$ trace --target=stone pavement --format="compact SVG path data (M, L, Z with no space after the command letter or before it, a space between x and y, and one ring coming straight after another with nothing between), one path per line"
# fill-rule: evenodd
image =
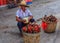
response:
M32 12L35 19L41 18L42 17L46 14L47 15L53 14L54 15L58 18L58 22L56 30L56 32L51 34L44 33L43 29L41 32L41 38L40 43L60 43L60 33L59 35L60 31L60 28L59 30L60 26L60 0L59 1L55 1L51 2L44 4L46 3L40 3L40 0L36 0L39 2L35 2L34 1L33 6L30 7L31 12ZM15 9L3 10L5 11L0 11L0 43L23 43L23 39L24 38L20 37L18 28L17 28L15 19L15 15L16 11L18 8L13 8ZM40 23L40 22L39 21L39 23Z
M0 7L0 12L2 10L6 10L7 9L7 5L3 5L1 6Z

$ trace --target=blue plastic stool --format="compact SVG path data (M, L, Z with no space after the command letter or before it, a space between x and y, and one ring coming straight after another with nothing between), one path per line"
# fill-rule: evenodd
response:
M32 2L27 2L27 6L28 5L32 4Z

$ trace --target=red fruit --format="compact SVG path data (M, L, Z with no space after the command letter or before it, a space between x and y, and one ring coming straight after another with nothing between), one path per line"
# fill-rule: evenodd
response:
M28 32L31 33L32 31L32 29L30 25L28 28Z
M38 29L40 27L36 25L35 28L36 29Z
M40 25L37 26L40 28Z
M38 30L38 27L36 25L34 30Z
M24 27L21 29L25 32L28 30L26 29L28 28Z
M31 30L31 27L28 27L28 30Z
M36 32L40 32L40 25L39 27L38 25L34 27L34 31Z
M40 29L36 28L35 27L35 31L38 31Z

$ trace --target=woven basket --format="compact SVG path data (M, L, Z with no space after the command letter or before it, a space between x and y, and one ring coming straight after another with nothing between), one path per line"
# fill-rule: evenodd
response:
M23 31L23 35L24 43L39 43L40 41L40 33L32 34L28 33L24 33Z
M50 33L51 33L55 32L57 24L56 22L52 22L47 24L47 28L46 28L45 32Z

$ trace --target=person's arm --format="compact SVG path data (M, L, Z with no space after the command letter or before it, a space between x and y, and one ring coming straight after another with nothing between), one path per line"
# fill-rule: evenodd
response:
M28 20L31 21L29 20L33 18L33 17L32 13L28 10L29 16Z
M19 22L25 22L27 20L23 20L19 18L19 11L17 11L16 14L16 21Z
M16 21L21 22L23 21L18 17L16 15Z
M27 20L20 19L20 18L16 16L16 21L25 23L26 21Z

